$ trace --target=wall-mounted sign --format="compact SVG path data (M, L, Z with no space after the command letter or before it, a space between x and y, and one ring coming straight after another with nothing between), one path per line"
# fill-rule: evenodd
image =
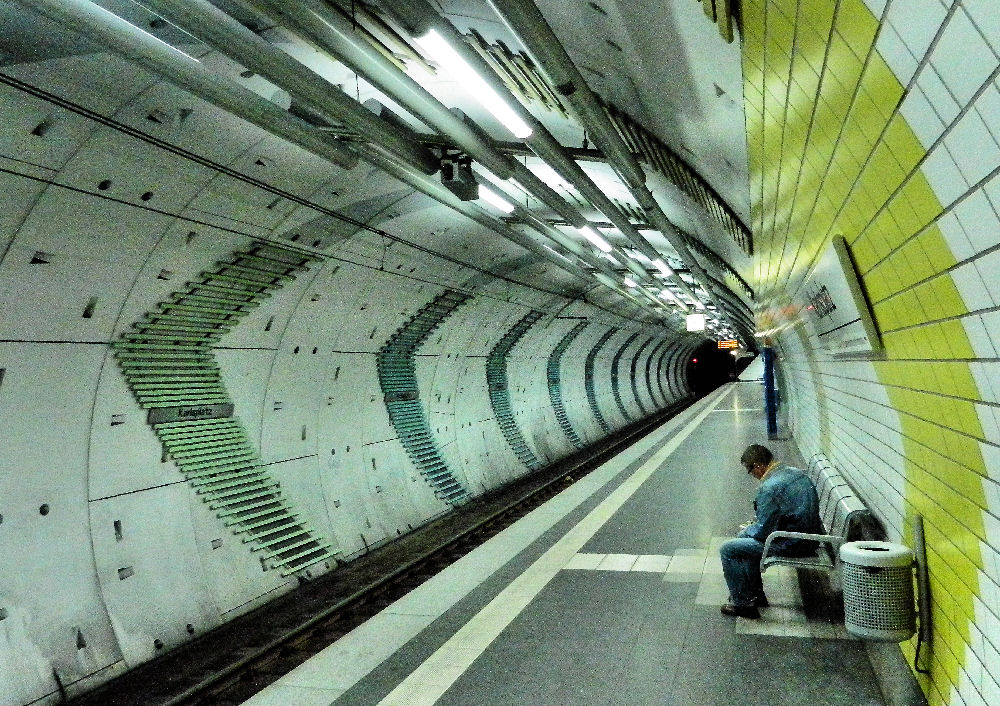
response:
M151 408L148 412L147 423L152 425L170 422L232 417L234 412L234 403L212 404L155 408Z
M688 314L686 317L686 330L690 332L693 331L704 331L706 327L706 318L704 314Z
M870 356L882 353L882 346L866 299L854 268L846 242L842 236L835 236L812 272L808 275L797 297L802 316L819 342L823 350L834 355Z
M739 344L737 340L719 340L717 344L718 349L727 350L733 350L739 348Z

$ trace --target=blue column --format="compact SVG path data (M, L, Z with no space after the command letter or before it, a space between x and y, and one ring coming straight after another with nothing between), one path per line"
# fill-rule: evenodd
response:
M764 347L762 353L764 368L764 392L767 429L768 438L773 439L777 438L777 401L775 392L774 363L774 350L770 347Z

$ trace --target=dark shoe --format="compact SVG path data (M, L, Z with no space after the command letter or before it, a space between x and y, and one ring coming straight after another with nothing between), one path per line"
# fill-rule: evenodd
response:
M770 605L766 595L762 593L757 597L752 600L752 605L758 608L768 608ZM731 603L732 597L728 595L727 601Z
M760 619L761 616L757 607L752 605L748 606L729 604L725 604L721 606L721 614L733 617L741 617L751 619Z

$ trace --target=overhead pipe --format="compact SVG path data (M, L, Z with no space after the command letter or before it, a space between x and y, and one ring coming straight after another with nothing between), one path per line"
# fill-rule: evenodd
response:
M640 252L651 260L663 257L640 233L537 118L528 111L523 109L516 100L511 100L511 108L533 131L524 142L535 154L554 169L559 176L578 189L591 204L605 215ZM497 77L495 72L478 53L470 50L465 39L449 20L441 15L425 0L394 0L384 8L395 17L412 36L422 36L432 29L440 33L498 95L510 94L508 90ZM695 302L699 299L679 276L674 275L668 278ZM628 267L633 273L644 279L649 276L645 270ZM568 222L577 227L584 225L568 217ZM627 264L631 259L622 252Z
M91 2L76 0L16 0L25 7L37 11L72 30L106 46L112 51L137 63L168 81L206 101L345 169L351 169L357 162L357 157L345 147L334 142L312 126L251 91L205 69L200 62Z
M594 94L535 4L529 0L489 0L490 4L507 25L520 39L559 92L568 99L589 133L621 176L654 227L662 233L678 253L707 292L717 298L718 293L713 286L707 273L697 260L646 186L646 175L638 161L629 150L606 114L600 102Z
M359 145L355 147L371 163L420 192L482 225L520 246L552 262L565 271L575 276L590 281L590 276L587 271L575 265L572 261L526 235L504 225L475 205L466 201L462 201L436 179L432 179L412 165L403 164L364 145Z
M589 223L578 211L522 164L499 151L488 136L466 117L455 114L379 52L354 30L349 20L320 0L304 0L298 3L286 3L279 0L238 0L245 6L289 27L354 70L434 129L449 137L467 154L502 179L514 178L536 197L577 228Z
M504 180L512 175L513 161L499 152L416 82L404 73L355 31L350 21L323 0L300 0L294 3L283 0L237 0L243 5L284 25L335 57L384 92L435 130L450 136L460 148Z
M205 0L143 0L144 5L175 25L278 86L325 117L344 124L361 134L364 139L371 139L408 162L417 165L425 174L433 174L439 169L439 160L430 150L417 143L416 135L412 131L391 124L339 90L309 68Z
M550 208L577 228L587 225L586 219L562 197L522 164L499 151L488 136L465 116L457 115L380 53L357 32L347 18L321 0L303 0L297 3L287 3L282 0L237 0L244 6L286 26L333 56L374 85L430 127L454 141L457 147L502 179L514 178Z
M525 208L516 203L512 203L514 217L524 224L558 243L564 248L584 261L596 270L600 271L615 282L615 289L621 293L631 294L627 288L623 293L619 284L618 273L611 269L604 259L595 255L578 241L566 235ZM503 193L503 189L481 173L477 178L488 187L499 193ZM658 299L644 288L638 287L639 292L659 307L663 307L663 302ZM640 276L648 274L642 268L630 260L626 260L625 264L639 269Z
M133 60L167 80L217 106L344 168L352 168L357 162L357 154L328 140L311 126L254 93L205 70L199 62L93 3L70 0L17 0L28 7L35 9L54 20L107 46L113 51ZM385 153L386 147L358 144L353 147L373 163L417 189L517 244L551 261L574 276L589 279L589 273L525 235L503 225L473 205L460 201L435 180L428 179L419 162L403 165ZM630 298L630 293L618 292Z
M562 269L576 276L590 280L591 274L579 267L556 251L520 232L501 223L474 204L460 200L438 181L429 178L411 165L402 164L364 145L358 145L357 149L372 163L417 190L477 222L522 247L550 260ZM557 244L564 246L574 254L587 260L587 264L612 279L617 278L617 273L586 250L581 251L579 243L543 223L548 230L541 231L542 235L554 239ZM633 294L620 288L612 288L620 295L631 301L636 301Z

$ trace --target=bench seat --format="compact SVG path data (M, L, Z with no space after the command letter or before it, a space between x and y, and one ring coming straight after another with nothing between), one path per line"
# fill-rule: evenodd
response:
M820 504L820 517L827 534L817 534L783 531L772 532L766 539L760 565L762 574L768 567L779 564L832 571L837 567L837 556L840 545L847 542L856 522L871 513L839 473L835 472L827 460L820 456L813 459L807 471L817 488ZM772 541L780 537L810 539L821 543L813 555L799 556L785 556L771 553Z

